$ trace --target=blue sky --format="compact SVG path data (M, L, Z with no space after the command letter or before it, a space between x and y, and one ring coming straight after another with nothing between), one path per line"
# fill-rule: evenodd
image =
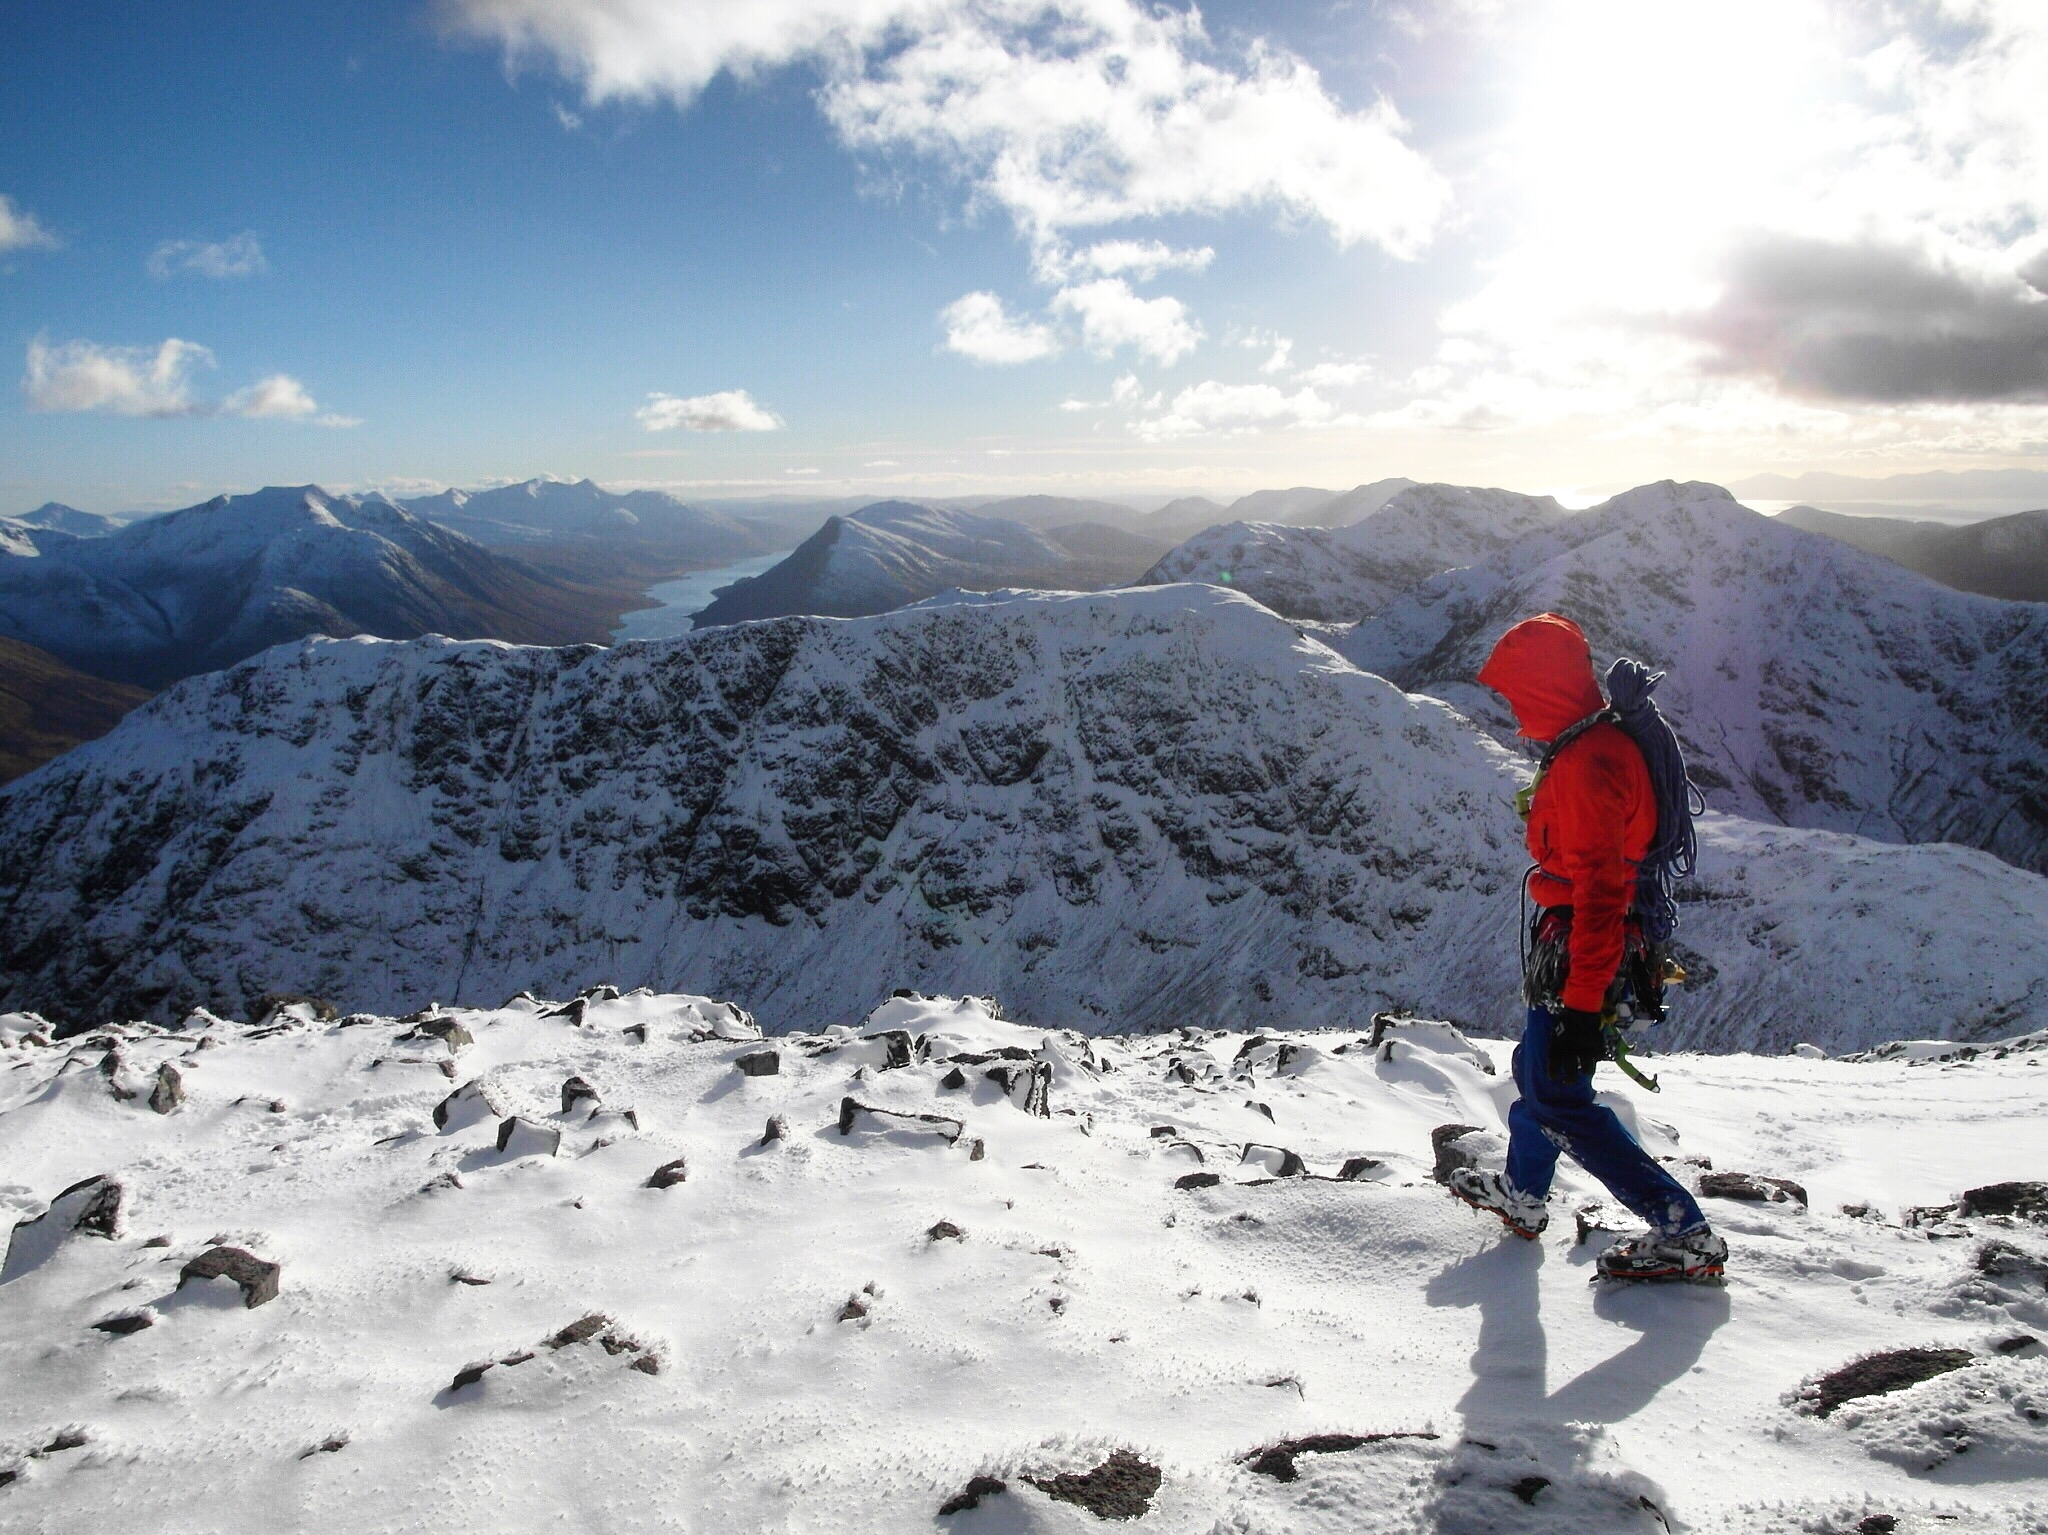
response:
M1394 473L1589 493L1659 476L2048 464L2048 242L2039 225L2048 161L2048 27L2019 0L1890 7L1734 0L1710 11L1649 0L1182 6L1122 0L411 0L346 7L9 7L0 70L0 334L19 384L0 395L0 512L55 498L100 511L173 505L268 481L420 489L556 473L706 493L1047 490L1130 494L1357 482Z

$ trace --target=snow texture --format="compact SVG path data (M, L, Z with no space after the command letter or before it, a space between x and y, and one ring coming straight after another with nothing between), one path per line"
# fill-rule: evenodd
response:
M1497 1032L1517 1026L1520 829L1509 805L1525 766L1437 700L1400 693L1249 600L1211 587L937 604L864 620L781 619L614 649L312 641L168 691L115 731L0 793L0 1004L83 1024L116 1015L171 1021L195 1006L245 1016L266 993L325 996L342 1007L401 1013L437 999L487 1005L522 989L563 996L597 980L748 996L771 1032L858 1017L896 985L1004 996L1019 1017L1111 1030L1271 1019L1286 1026L1355 1023L1397 1005ZM1902 1037L1983 1040L2048 1025L2048 883L1963 848L1907 848L1715 818L1680 934L1690 985L1664 1038L1690 1048L1851 1050Z
M1430 1181L1434 1126L1501 1126L1507 1046L1427 1026L1290 1035L1291 1055L1240 1032L1098 1037L1010 1024L979 1000L901 996L852 1025L781 1039L782 1071L751 1079L734 1068L752 1044L708 1037L702 1019L740 1016L703 997L596 991L577 1010L538 1000L434 1014L460 1027L423 1037L416 1021L285 1008L268 1027L118 1025L56 1045L18 1016L0 1022L0 1213L28 1220L60 1189L102 1172L125 1185L128 1213L115 1237L72 1236L0 1289L0 1522L11 1529L522 1530L1086 1532L1102 1521L1046 1493L1114 1461L1147 1505L1135 1528L1193 1535L1737 1531L2048 1529L2043 1420L2048 1306L2038 1270L1987 1276L1977 1255L1993 1239L2048 1265L2048 1228L1996 1217L1913 1227L1902 1213L2048 1164L2040 1055L1948 1064L1684 1055L1663 1061L1664 1095L1607 1094L1647 1146L1691 1180L1704 1165L1798 1179L1813 1206L1707 1203L1732 1248L1727 1287L1588 1288L1602 1234L1560 1217L1539 1242L1513 1240ZM1814 1417L1805 1384L1865 1355L1903 1347L1963 1350L1965 1368ZM437 1135L431 1117L455 1074L561 1138L559 1156L505 1155L489 1121ZM186 1264L222 1245L279 1266L277 1295L252 1309L230 1281L177 1283ZM191 1096L170 1116L117 1097L98 1062L112 1047L134 1080L176 1061ZM963 1124L959 1139L839 1125L846 1099ZM1052 1072L1048 1116L1021 1110L990 1072L1038 1063ZM1600 1196L1568 1163L1555 1196L1561 1217ZM1247 1143L1291 1150L1304 1171L1275 1179ZM558 1107L572 1075L616 1108ZM1194 1155L1220 1176L1210 1188L1176 1189ZM650 1172L682 1159L688 1179L650 1188ZM1331 1176L1357 1156L1378 1164L1365 1179ZM971 1485L977 1506L938 1518Z

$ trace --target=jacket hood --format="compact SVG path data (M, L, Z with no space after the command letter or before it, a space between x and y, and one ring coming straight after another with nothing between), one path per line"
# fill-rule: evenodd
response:
M1504 696L1514 713L1522 736L1547 743L1569 727L1606 706L1596 679L1586 636L1573 621L1556 613L1543 613L1517 623L1503 635L1476 676L1479 682Z

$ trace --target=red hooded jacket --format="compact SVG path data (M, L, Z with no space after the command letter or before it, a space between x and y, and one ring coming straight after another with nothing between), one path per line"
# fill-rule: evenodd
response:
M1582 732L1552 761L1535 794L1527 828L1527 848L1540 869L1531 882L1531 895L1540 905L1573 907L1568 980L1561 1000L1568 1007L1599 1013L1623 955L1625 919L1634 897L1635 869L1655 841L1658 817L1651 782L1639 748L1621 728L1604 722ZM1563 616L1547 612L1517 623L1502 637L1477 675L1477 681L1501 694L1512 708L1523 736L1546 744L1574 724L1605 707L1583 631Z

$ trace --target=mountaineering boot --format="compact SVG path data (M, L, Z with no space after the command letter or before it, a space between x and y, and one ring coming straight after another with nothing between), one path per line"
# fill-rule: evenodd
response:
M1651 1233L1613 1245L1599 1255L1596 1265L1600 1277L1618 1280L1683 1280L1699 1282L1717 1281L1722 1278L1728 1250L1726 1242L1704 1225L1674 1237Z
M1547 1202L1513 1189L1501 1173L1466 1167L1453 1170L1447 1182L1451 1192L1473 1208L1497 1215L1510 1231L1523 1238L1534 1240L1548 1225Z

